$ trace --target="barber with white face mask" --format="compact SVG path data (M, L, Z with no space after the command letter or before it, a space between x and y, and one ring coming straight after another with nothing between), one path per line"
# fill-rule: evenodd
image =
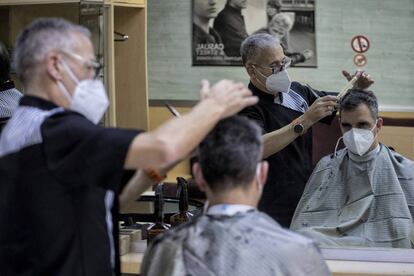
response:
M262 129L264 141L264 149L263 156L269 163L269 174L258 209L265 212L285 227L289 226L295 209L312 169L312 134L310 129L312 125L319 121L326 123L330 123L334 116L334 111L337 106L338 98L335 93L331 93L316 91L297 82L291 80L288 72L291 59L286 56L278 39L268 34L260 33L248 37L241 46L242 59L250 80L249 87L259 99L259 103L242 111L241 114L246 116L257 122ZM357 84L358 88L366 88L373 82L367 74L360 72ZM351 77L347 72L346 74L347 79Z
M96 125L103 116L109 105L109 101L102 81L97 79L84 79L80 81L69 67L65 59L61 59L61 63L65 72L66 72L70 79L75 85L75 89L72 96L61 80L56 81L59 87L66 98L70 103L69 108L80 113ZM79 55L71 52L66 52L67 55L85 64L90 64L89 66L93 69L98 70L100 66L96 61L87 61Z
M51 18L42 18L25 27L17 40L14 53L17 72L24 86L25 94L0 136L0 196L0 224L2 228L0 238L0 275L98 275L105 276L120 275L117 253L118 234L117 229L118 193L122 193L120 199L139 197L138 191L149 189L151 183L163 181L167 168L190 153L219 120L232 115L247 106L254 104L258 101L243 84L227 80L221 81L211 87L207 81L202 82L201 93L202 99L189 113L169 121L150 132L116 128L104 128L98 124L108 106L108 100L102 81L94 79L98 66L96 62L90 32L85 28L61 19ZM139 170L136 178L143 177L146 182L132 181L126 190L135 193L124 197L125 170ZM26 260L24 270L17 260ZM117 96L122 97L123 90L116 90Z

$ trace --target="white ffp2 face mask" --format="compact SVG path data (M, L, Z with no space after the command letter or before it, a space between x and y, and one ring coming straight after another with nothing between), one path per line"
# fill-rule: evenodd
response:
M267 77L265 76L259 71L255 68L258 73L263 77L266 79L265 84L266 89L271 92L275 94L275 95L280 92L284 93L288 93L290 89L291 84L291 80L287 70L285 69L275 74L273 74Z
M109 105L109 101L107 96L105 90L104 86L101 80L91 79L87 79L79 81L64 61L62 61L65 69L68 73L70 77L76 84L75 90L73 96L71 96L60 80L58 84L64 94L70 102L70 109L74 111L78 112L83 115L89 120L95 124L97 124L103 116Z
M344 133L343 137L343 141L348 150L352 151L351 152L360 156L364 155L369 149L373 143L375 139L375 137L372 131L376 128L376 122L374 126L371 130L367 129L353 128L345 133Z

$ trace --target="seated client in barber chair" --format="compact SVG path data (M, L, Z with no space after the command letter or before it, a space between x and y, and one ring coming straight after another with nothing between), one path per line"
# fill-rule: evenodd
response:
M378 141L378 135L383 123L382 118L378 117L378 106L377 99L371 91L362 91L350 90L343 98L339 105L339 118L343 141L346 147L322 158L314 170L307 184L304 192L296 210L290 228L314 239L322 245L384 247L412 248L414 239L414 162L393 151Z

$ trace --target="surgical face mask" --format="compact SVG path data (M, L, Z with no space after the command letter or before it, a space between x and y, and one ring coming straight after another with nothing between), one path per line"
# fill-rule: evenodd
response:
M375 129L377 121L371 130L367 129L353 128L345 133L344 133L343 137L343 141L348 150L355 154L359 155L360 156L364 155L369 149L373 143L375 139L375 135L373 134L373 130Z
M72 97L69 93L62 83L63 82L58 81L58 85L70 103L70 109L74 111L78 112L83 115L89 120L95 124L97 124L103 116L109 105L109 101L107 96L105 90L104 86L101 80L91 79L87 79L79 81L72 71L63 59L62 62L65 69L69 76L76 84L75 90Z
M288 73L286 69L284 69L281 71L277 73L271 75L267 77L265 76L259 71L255 68L255 69L260 75L266 79L265 84L266 89L276 95L276 94L280 92L284 93L288 93L290 89L291 84L291 80Z

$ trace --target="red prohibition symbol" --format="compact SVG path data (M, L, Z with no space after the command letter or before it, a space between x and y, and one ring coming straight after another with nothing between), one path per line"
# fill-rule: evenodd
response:
M362 35L356 35L358 36L354 36L351 41L351 46L354 52L355 51L357 53L364 53L368 51L370 46L370 42L369 42L368 38Z

